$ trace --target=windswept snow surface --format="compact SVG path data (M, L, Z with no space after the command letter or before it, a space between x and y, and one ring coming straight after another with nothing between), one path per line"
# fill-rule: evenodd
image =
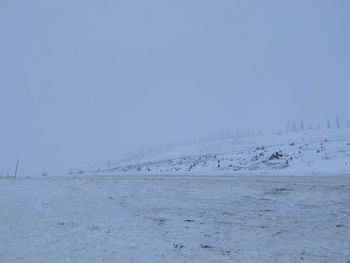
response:
M307 130L295 132L290 132L232 138L173 147L167 150L149 154L117 162L108 170L106 166L88 170L84 169L78 173L113 173L118 175L129 174L147 174L152 175L156 174L201 175L213 175L224 174L231 175L235 174L298 175L319 175L342 174L350 174L350 128L335 129Z
M219 176L112 176L93 175L81 176L22 178L16 180L0 177L0 263L70 262L74 263L85 262L223 262L332 262L346 263L350 261L350 176Z
M0 178L0 263L75 262L264 262L350 262L350 128L339 129L317 130L234 138L184 145L118 162L109 170L103 167L79 171L79 176L72 171L69 175L37 177Z

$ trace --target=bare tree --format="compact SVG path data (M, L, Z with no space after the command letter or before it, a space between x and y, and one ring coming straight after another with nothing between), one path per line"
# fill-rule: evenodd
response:
M330 120L328 116L327 118L327 127L329 130L330 126Z
M336 124L337 128L340 128L340 123L338 117L336 117Z

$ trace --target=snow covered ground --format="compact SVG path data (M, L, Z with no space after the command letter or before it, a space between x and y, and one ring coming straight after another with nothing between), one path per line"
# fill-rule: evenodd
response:
M75 262L326 262L350 262L350 128L342 128L280 133L233 138L181 145L112 163L109 170L107 166L71 171L67 174L12 178L0 176L0 263Z
M20 178L16 180L0 177L0 263L75 262L260 262L350 262L350 176L190 176L122 176L83 175L73 176Z
M237 174L296 175L313 175L350 174L350 128L306 130L295 132L289 132L223 139L177 146L161 151L150 153L113 163L109 171L106 164L102 167L97 167L90 169L84 169L74 172L82 174L111 173L118 175L129 174L152 175L156 174L201 175Z

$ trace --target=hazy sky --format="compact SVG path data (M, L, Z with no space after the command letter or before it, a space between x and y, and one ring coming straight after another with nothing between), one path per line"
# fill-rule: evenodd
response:
M328 116L350 120L350 0L266 1L203 0L93 1L82 0L38 1L0 0L0 173L12 172L17 158L22 160L22 173L29 175L46 170L53 171L73 167L84 167L109 160L117 160L121 154L165 142L243 127L267 127L286 123L288 119L322 121Z

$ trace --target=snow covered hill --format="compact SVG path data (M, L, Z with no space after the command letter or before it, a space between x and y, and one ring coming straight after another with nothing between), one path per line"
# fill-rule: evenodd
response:
M92 173L135 174L165 174L179 174L183 175L190 174L204 175L233 174L286 174L290 175L321 174L327 175L332 174L350 174L350 128L309 130L241 137L217 140L192 144L183 145L166 150L156 152L113 163L110 168L104 167L80 171L81 174Z

